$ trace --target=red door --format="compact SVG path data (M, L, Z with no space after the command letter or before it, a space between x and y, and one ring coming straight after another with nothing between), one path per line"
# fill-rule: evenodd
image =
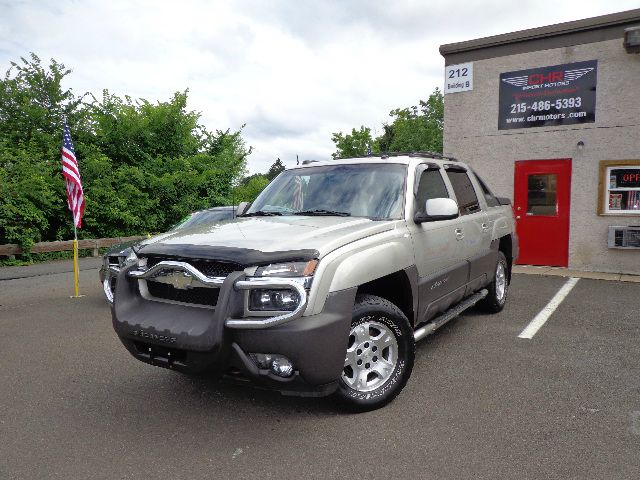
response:
M569 223L570 215L571 159L561 159L557 160L515 161L514 204L516 219L516 228L520 244L520 251L517 263L533 265L568 266Z

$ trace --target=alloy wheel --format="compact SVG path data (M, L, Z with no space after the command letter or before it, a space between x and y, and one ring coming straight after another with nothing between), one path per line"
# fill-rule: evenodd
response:
M351 327L342 378L349 387L360 392L369 392L381 386L393 375L398 359L398 343L393 331L387 326L377 321L366 321Z

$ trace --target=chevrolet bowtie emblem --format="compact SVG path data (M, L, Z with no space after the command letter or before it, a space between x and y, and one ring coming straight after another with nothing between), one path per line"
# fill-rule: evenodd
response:
M175 270L165 273L164 272L154 278L153 280L163 283L171 284L174 288L184 290L190 288L193 282L193 278L191 274L185 271L178 270Z

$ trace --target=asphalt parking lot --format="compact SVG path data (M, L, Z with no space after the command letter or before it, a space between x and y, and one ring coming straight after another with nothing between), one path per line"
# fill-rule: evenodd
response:
M506 309L493 317L470 310L418 345L415 370L404 392L387 408L364 414L344 414L328 399L282 397L275 393L192 378L137 362L125 351L112 331L109 312L98 283L95 261L86 261L81 276L81 299L71 299L71 276L63 267L43 268L30 277L0 281L0 479L203 478L578 478L637 479L640 472L640 284L581 279L531 340L517 337L566 282L567 278L531 275L515 275ZM6 270L4 278L17 276Z

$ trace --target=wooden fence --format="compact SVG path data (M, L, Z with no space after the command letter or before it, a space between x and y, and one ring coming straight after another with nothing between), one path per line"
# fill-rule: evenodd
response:
M94 239L84 239L78 240L78 249L89 249L93 250L92 254L94 257L99 255L99 248L108 247L121 243L129 241L140 240L146 238L145 236L134 236L130 237L121 237ZM73 240L67 241L38 242L29 251L29 253L42 253L64 251L73 251ZM12 256L24 253L21 247L17 244L5 244L0 246L0 256Z

